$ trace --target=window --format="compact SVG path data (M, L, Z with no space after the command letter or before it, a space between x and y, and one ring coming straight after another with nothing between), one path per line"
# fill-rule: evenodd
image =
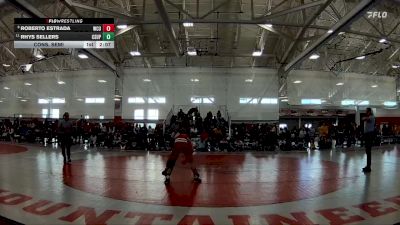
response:
M259 99L255 98L253 99L248 103L253 104L258 104L258 100Z
M149 127L149 126L153 129L155 129L156 125L156 123L147 123L146 125L148 129Z
M384 106L389 107L393 107L397 105L397 102L395 101L385 101L384 104Z
M90 119L90 116L89 115L85 115L84 118L86 119Z
M132 97L128 98L128 103L138 104L142 104L146 102L145 101L143 97Z
M134 119L137 120L144 120L144 110L142 109L137 109L135 110L134 111Z
M239 101L240 104L246 104L250 102L251 100L251 98L240 98Z
M65 98L52 98L46 99L48 98L44 99L46 98L39 98L38 101L39 104L49 104L50 102L54 104L64 104L65 102Z
M60 115L59 111L61 110L57 109L51 109L50 117L53 119L58 119L59 117L59 113Z
M143 104L147 102L147 103L152 104L165 104L166 102L166 97L147 97L149 98L143 97L129 97L128 99L128 103L135 104Z
M207 104L211 104L215 102L215 98L213 97L191 97L191 102L197 104L202 104L200 103Z
M64 104L65 102L65 98L53 98L52 101L53 104Z
M40 98L38 100L38 104L49 104L49 100L48 99L44 99Z
M42 118L47 118L48 116L48 111L49 113L48 109L42 109Z
M159 110L157 109L148 109L147 114L147 119L150 120L158 120L159 118Z
M302 99L301 102L301 104L306 105L318 105L322 104L322 103L321 99Z
M105 98L85 98L85 103L92 104L100 104L105 103Z
M216 100L212 97L206 97L208 98L204 98L202 99L204 104L210 104L214 103L214 100Z
M365 100L364 101L360 101L356 104L359 106L364 106L369 105L369 101Z
M262 98L260 103L263 104L278 104L278 99L276 98Z
M258 98L240 98L239 101L240 104L258 104Z
M202 98L198 97L191 97L191 101L192 103L196 103L197 104L202 103Z
M343 100L341 103L341 105L346 106L351 105L355 105L355 101L354 100L346 99L348 100Z
M101 114L99 117L100 120L103 120L104 118L103 114L102 116Z
M165 104L166 102L166 98L164 97L149 97L148 99L148 103L151 104L157 104L155 103L160 104Z

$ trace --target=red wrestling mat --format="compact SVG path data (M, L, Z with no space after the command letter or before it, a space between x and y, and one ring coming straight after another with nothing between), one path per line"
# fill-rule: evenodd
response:
M20 146L13 145L9 144L0 144L0 154L11 154L24 152L28 150L27 148Z
M163 183L164 177L160 174L164 168L167 157L156 154L145 155L106 157L98 157L82 161L75 161L70 165L63 166L63 180L66 185L82 191L120 200L152 204L178 206L217 207L233 207L262 205L295 201L319 196L339 190L356 179L359 174L359 168L354 169L348 165L343 167L332 161L323 161L313 158L295 158L282 156L245 154L241 155L199 155L195 156L203 182L199 184L193 184L191 170L181 163L182 159L178 161L171 178L171 184L166 187Z

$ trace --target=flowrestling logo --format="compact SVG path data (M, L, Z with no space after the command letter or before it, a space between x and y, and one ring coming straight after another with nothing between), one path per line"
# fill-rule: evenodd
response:
M382 19L386 19L388 17L388 13L385 11L369 11L367 12L368 18L376 19L374 18Z

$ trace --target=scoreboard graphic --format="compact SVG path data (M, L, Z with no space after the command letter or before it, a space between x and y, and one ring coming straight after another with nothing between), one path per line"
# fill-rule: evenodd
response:
M14 21L14 48L81 48L110 49L114 48L115 27L113 18L15 18Z

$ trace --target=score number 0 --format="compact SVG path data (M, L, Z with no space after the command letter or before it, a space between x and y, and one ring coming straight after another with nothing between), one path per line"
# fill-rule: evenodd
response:
M103 24L103 32L114 32L115 29L114 24Z

